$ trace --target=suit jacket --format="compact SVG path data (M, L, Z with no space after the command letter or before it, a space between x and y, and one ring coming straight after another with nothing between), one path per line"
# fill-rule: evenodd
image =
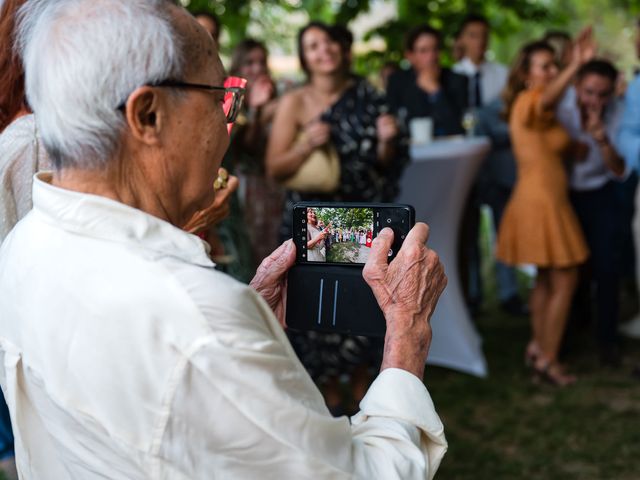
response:
M448 69L443 68L440 77L441 90L431 96L416 84L416 74L413 69L396 72L389 79L387 91L387 99L391 112L396 115L400 122L406 127L411 119L422 117L432 117L434 124L434 136L444 136L464 133L461 121L468 104L468 89L466 77L455 73Z
M481 183L489 183L503 188L510 189L514 186L516 178L516 162L512 149L508 123L501 116L504 106L504 102L499 97L477 111L476 134L490 137L492 148L480 173Z

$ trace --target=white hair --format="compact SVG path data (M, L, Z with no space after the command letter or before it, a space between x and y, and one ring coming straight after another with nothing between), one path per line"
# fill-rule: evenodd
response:
M142 85L181 76L184 63L182 43L171 21L167 0L28 0L18 13L17 47L24 65L27 101L34 112L42 141L56 168L103 168L117 151L125 124L125 117L118 107L124 104L131 92Z

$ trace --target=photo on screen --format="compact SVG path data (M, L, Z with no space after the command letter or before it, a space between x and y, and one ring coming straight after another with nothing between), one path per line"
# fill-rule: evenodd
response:
M364 264L368 258L373 238L373 210L369 208L313 208L309 207L307 211L307 261L312 262L340 263L345 264Z

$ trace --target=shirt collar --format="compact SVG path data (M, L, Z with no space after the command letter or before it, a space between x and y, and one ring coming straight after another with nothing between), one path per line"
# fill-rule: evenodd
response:
M469 75L473 75L477 73L482 71L483 69L482 67L487 63L485 62L479 65L474 64L468 57L464 57L460 62L462 69Z
M77 192L53 186L51 172L39 172L34 176L33 189L33 210L43 216L46 221L63 229L87 236L117 243L132 245L155 252L163 256L175 257L190 263L210 267L215 266L208 256L209 246L199 238L180 229L161 219L119 202L101 196Z

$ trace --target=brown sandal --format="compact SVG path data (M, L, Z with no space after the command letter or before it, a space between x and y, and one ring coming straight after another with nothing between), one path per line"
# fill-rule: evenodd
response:
M546 383L558 387L565 387L577 382L577 377L563 372L561 367L557 362L548 363L542 368L533 365L534 375L534 383Z

